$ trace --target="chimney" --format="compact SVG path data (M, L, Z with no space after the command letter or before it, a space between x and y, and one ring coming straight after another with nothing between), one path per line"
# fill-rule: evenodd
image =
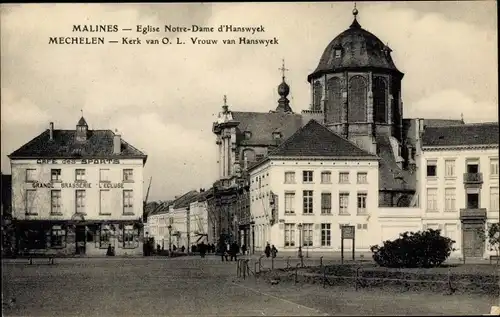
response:
M113 154L120 154L121 152L121 136L115 128L115 131L113 139Z
M49 127L49 140L51 141L53 140L53 136L54 124L53 122L50 122Z

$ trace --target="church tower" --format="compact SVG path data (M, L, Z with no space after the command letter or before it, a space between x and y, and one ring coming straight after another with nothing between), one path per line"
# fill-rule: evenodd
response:
M388 137L393 149L399 158L403 141L402 128L402 120L401 81L404 74L397 69L391 57L391 49L373 34L362 28L357 19L359 13L355 6L353 11L354 19L349 28L334 38L326 48L315 71L307 77L311 87L312 99L311 110L323 112L325 126L354 142L359 146L372 153L377 154L377 139L381 136Z

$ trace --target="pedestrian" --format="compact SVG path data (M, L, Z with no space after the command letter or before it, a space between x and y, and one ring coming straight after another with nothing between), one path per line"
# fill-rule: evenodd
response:
M184 253L185 251L185 249L184 244L181 248L181 252Z
M201 258L204 258L205 257L206 249L206 244L205 246L204 242L201 242L200 246L199 244L199 249Z
M223 263L225 257L227 262L226 249L226 247L224 243L220 242L222 243L219 243L219 251L221 255L221 259Z
M278 251L274 245L272 245L271 249L271 253L273 258L276 258L276 256L278 252Z
M228 256L230 255L231 251L231 246L229 242L226 242L226 248L225 257L227 262L228 260Z
M268 242L265 248L265 254L268 259L270 257L271 249L271 248L269 243Z
M239 248L236 242L233 242L231 245L230 256L231 254L231 261L237 261L237 255L239 250L238 250Z
M243 244L241 248L242 252L242 255L246 255L246 253L247 249L246 244Z

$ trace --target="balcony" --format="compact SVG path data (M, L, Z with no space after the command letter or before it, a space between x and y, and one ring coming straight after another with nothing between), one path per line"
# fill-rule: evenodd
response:
M483 178L482 173L464 173L464 178L463 180L464 184L469 185L479 185L483 183Z
M485 220L487 215L487 211L486 208L462 208L464 209L460 209L460 220L464 221L469 220L469 221L474 220L480 220L484 221Z

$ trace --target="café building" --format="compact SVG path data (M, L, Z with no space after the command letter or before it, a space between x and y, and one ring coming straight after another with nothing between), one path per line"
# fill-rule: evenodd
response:
M78 122L75 130L55 130L52 121L49 128L8 156L11 164L12 178L12 213L15 230L15 250L19 253L37 253L63 255L81 255L96 256L105 255L111 246L115 255L141 255L143 251L142 247L143 227L142 219L143 209L143 171L147 158L145 154L124 140L117 131L107 130L90 130L83 116Z

